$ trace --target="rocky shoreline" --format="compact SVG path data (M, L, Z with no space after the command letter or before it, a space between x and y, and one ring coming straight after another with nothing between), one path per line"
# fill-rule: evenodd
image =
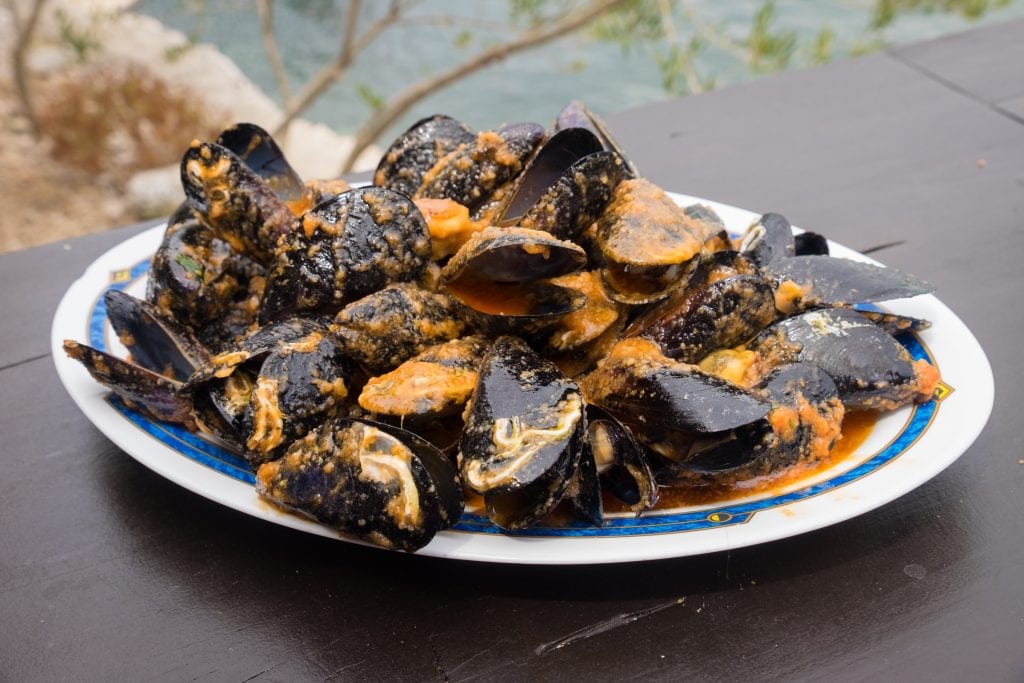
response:
M186 36L151 17L133 12L130 0L52 0L45 5L28 57L27 67L35 91L43 93L61 77L82 69L84 60L90 70L142 68L164 83L169 91L191 99L220 124L247 120L271 129L283 117L282 109L243 74L235 63L211 44L190 44ZM47 141L35 141L25 118L20 115L11 80L11 53L6 49L0 75L0 113L5 123L0 131L0 203L8 208L0 219L0 253L99 230L153 216L166 214L181 198L177 164L141 170L129 176L101 173L89 173L52 159ZM321 124L299 119L292 123L282 145L292 165L305 179L334 177L353 142ZM7 5L0 7L0 45L14 45L15 24ZM381 152L370 148L361 158L357 168L372 168ZM69 34L88 37L86 54L69 43Z

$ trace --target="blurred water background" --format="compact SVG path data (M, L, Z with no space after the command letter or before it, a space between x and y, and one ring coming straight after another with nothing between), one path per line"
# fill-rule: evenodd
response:
M433 95L408 112L394 128L402 129L421 116L444 111L480 129L517 120L549 121L564 102L582 98L598 112L608 113L669 98L650 50L640 44L629 50L584 30L486 69ZM460 28L406 26L387 31L369 48L350 75L321 98L304 116L328 124L340 133L351 133L372 111L372 99L393 94L410 81L430 75L506 34L489 26L509 19L509 3L505 0L442 0L429 3L423 14L457 13L479 22L469 36ZM773 31L794 32L799 46L786 68L803 68L815 62L812 46L823 30L830 34L829 59L836 60L871 50L934 38L978 26L1024 16L1024 0L1009 0L975 3L982 16L971 20L958 11L905 10L880 31L869 28L880 3L876 0L779 0L774 5ZM134 8L201 41L211 42L236 62L251 80L281 102L260 38L258 19L251 3L238 0L219 2L144 0ZM285 65L294 89L338 52L345 4L323 0L285 0L275 4L276 33ZM693 0L687 5L702 21L724 37L741 44L750 33L754 14L765 5L763 0ZM758 77L759 73L743 66L728 51L709 44L695 59L695 69L720 87ZM694 29L685 17L677 17L677 27L684 42ZM365 15L383 12L386 2L366 3ZM392 130L383 137L384 144L398 130Z

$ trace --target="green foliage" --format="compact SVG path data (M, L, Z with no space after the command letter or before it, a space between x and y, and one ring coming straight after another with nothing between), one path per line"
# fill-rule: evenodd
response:
M464 50L469 47L473 39L473 33L468 30L463 30L456 35L453 41L453 45L459 50Z
M363 82L355 84L355 90L358 97L374 111L378 111L386 105L386 99L369 85Z
M199 262L190 256L184 253L179 253L174 258L175 262L183 268L196 280L203 280L205 272L204 266Z
M811 46L809 60L811 64L817 65L824 64L832 60L835 40L835 32L827 25L821 28Z
M602 17L592 25L590 33L596 39L617 44L625 51L629 51L645 43L655 43L664 37L662 18L656 1L648 0L630 0L623 5Z
M86 63L93 52L101 50L101 45L95 37L87 30L83 30L76 26L62 9L58 8L55 12L60 38L63 44L70 48L75 57L75 61L80 64Z
M978 19L991 9L1007 6L1011 0L877 0L869 25L872 30L880 30L887 27L895 21L899 14L913 11L922 12L956 12L967 19L974 20Z
M748 64L754 72L771 72L781 70L788 66L796 49L798 36L796 31L772 28L775 18L775 0L766 0L754 15L751 30L745 44L749 51Z

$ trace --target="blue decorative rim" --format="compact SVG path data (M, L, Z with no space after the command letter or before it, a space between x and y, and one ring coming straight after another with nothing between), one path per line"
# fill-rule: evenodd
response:
M914 406L907 424L886 447L856 467L825 481L794 491L765 499L687 512L649 513L642 517L606 517L602 527L591 526L584 522L572 522L564 526L552 527L538 526L512 533L518 536L547 537L613 537L673 533L729 526L746 523L758 512L820 495L865 477L897 458L925 432L935 416L940 398L934 398L929 402ZM156 421L126 406L119 398L110 395L108 403L132 424L177 453L234 479L253 485L255 477L244 459L178 425ZM88 333L90 345L100 350L107 351L106 324L107 317L104 300L99 296L90 314ZM453 530L460 532L510 535L491 523L487 516L465 513ZM130 268L112 272L110 289L122 290L149 271L149 259ZM915 360L924 359L934 364L934 360L914 334L904 334L897 337Z

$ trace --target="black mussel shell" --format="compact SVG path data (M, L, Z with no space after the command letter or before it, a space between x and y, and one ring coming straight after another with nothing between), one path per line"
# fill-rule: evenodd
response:
M346 353L372 373L386 372L435 344L446 342L461 336L465 329L465 321L457 303L445 294L426 291L411 284L392 285L349 304L338 313L330 327Z
M779 259L764 266L765 275L773 280L778 293L777 300L781 310L786 313L824 306L839 306L873 302L920 295L935 291L933 286L915 277L896 270L862 262L828 256L810 255Z
M642 449L625 426L606 411L592 405L587 407L588 423L588 444L584 459L589 454L595 462L601 478L610 492L618 499L628 505L638 516L656 505L659 498L658 486L650 464Z
M915 332L927 329L931 326L931 321L882 311L855 309L866 318L893 336L909 332Z
M749 226L742 238L740 250L759 265L763 266L781 259L795 256L795 243L792 228L787 219L778 213L766 213Z
M586 293L548 281L502 284L469 281L454 283L447 290L467 307L467 313L471 315L475 326L492 337L507 334L529 337L534 334L547 333L561 322L567 314L581 310L588 301Z
M234 153L251 169L260 176L281 199L288 201L300 199L304 192L303 182L285 158L284 154L270 134L260 126L250 123L237 123L222 132L216 142Z
M684 207L684 213L691 218L705 225L705 234L710 235L716 234L726 229L724 222L718 214L709 206L702 204L694 204Z
M629 176L621 157L612 152L600 152L590 155L573 164L532 206L518 223L523 227L545 230L559 237L572 239L588 228L607 206L618 183Z
M804 361L817 365L833 379L843 402L849 409L889 407L915 400L921 390L914 362L905 348L890 335L853 309L834 308L811 311L777 322L756 337L749 347L769 363Z
M95 380L109 388L129 405L142 410L158 420L183 424L191 426L193 422L191 414L192 402L191 395L179 381L173 380L134 364L83 344L65 339L63 347L69 357L80 362Z
M215 143L201 143L196 140L184 154L180 167L180 174L188 205L195 211L201 222L235 249L263 265L268 265L274 260L275 246L279 237L291 231L295 217L284 202L266 182L229 149Z
M577 290L552 283L545 279L578 271L586 262L586 254L581 248L570 242L557 239L547 233L520 228L488 228L473 236L452 258L441 272L441 280L447 292L480 315L484 324L492 334L527 332L516 326L530 318L525 324L547 326L566 314L584 306L587 300L586 295Z
M794 235L795 256L812 255L829 255L830 252L827 238L817 233L809 231Z
M241 434L245 437L246 457L253 466L280 456L290 444L338 410L347 396L354 365L343 353L340 346L330 333L317 333L293 343L278 346L263 360L251 391L250 400L241 420Z
M644 317L655 319L638 334L657 343L667 356L686 363L695 363L712 351L738 345L752 338L775 320L776 314L773 290L767 281L755 275L737 275L715 281L699 289L688 289L683 296L674 297Z
M151 262L145 300L157 307L163 315L190 327L211 350L217 350L242 334L256 319L247 299L261 295L265 272L263 267L235 250L198 221L187 204L182 204L172 217L162 241Z
M495 225L517 225L522 218L571 166L585 157L604 150L599 139L591 132L582 128L570 128L556 133L543 144L517 179L515 188L496 217Z
M557 114L554 129L558 131L573 128L585 128L596 135L606 150L617 153L624 161L630 177L638 177L639 173L636 167L610 133L606 123L599 117L587 108L583 102L574 99Z
M104 303L108 318L119 338L131 354L132 362L146 369L182 382L186 381L197 368L209 360L209 353L187 328L164 316L153 305L118 290L110 289L104 294Z
M257 492L265 498L335 528L341 533L378 546L413 552L428 544L437 532L455 525L463 511L463 498L458 473L443 454L423 439L398 428L369 420L332 419L293 444L280 459L260 465L256 479Z
M479 133L473 141L463 144L439 161L426 176L415 196L426 198L448 198L465 206L473 213L490 199L497 189L518 175L545 135L544 128L538 124L524 123Z
M546 232L521 228L498 228L490 227L473 235L448 262L441 273L441 283L448 283L463 278L481 281L504 283L526 282L555 277L577 271L586 264L587 257L583 249L571 242L559 239Z
M492 520L504 529L524 528L549 513L563 497L579 463L585 420L583 399L576 384L562 375L554 365L542 359L519 338L507 336L497 339L484 360L475 392L467 412L466 424L460 445L460 467L465 485L483 496Z
M809 463L826 457L840 436L844 410L837 387L828 374L812 363L794 363L776 367L756 388L772 402L772 412L767 420L735 431L719 442L701 449L684 462L673 465L674 473L694 476L706 482L726 484L740 480L772 473L800 462Z
M427 224L412 201L397 192L377 187L368 187L345 192L317 206L300 219L296 229L280 241L276 263L270 272L259 315L262 323L303 311L337 310L347 303L379 290L390 283L415 281L422 275L430 255L431 241Z
M193 392L193 415L198 426L203 432L213 435L244 456L247 438L247 429L244 421L255 384L255 376L247 369L237 369L228 377L223 379L215 378Z
M399 192L410 197L416 193L426 173L442 158L460 146L474 141L475 135L468 126L450 117L443 115L435 115L418 121L394 141L383 155L374 175L374 184Z
M327 328L329 319L322 316L310 316L286 319L258 328L226 350L214 356L204 365L198 368L187 381L189 388L198 386L216 377L222 378L230 376L238 367L247 362L260 360L277 348L304 340L318 339Z
M601 406L635 431L649 426L680 432L703 434L729 431L764 418L770 409L768 401L753 393L722 379L702 372L695 366L684 364L665 357L654 343L637 337L620 342L583 382L588 402Z
M594 455L586 442L580 456L579 464L565 495L570 500L576 515L599 527L603 525L603 506L601 482L594 459Z

